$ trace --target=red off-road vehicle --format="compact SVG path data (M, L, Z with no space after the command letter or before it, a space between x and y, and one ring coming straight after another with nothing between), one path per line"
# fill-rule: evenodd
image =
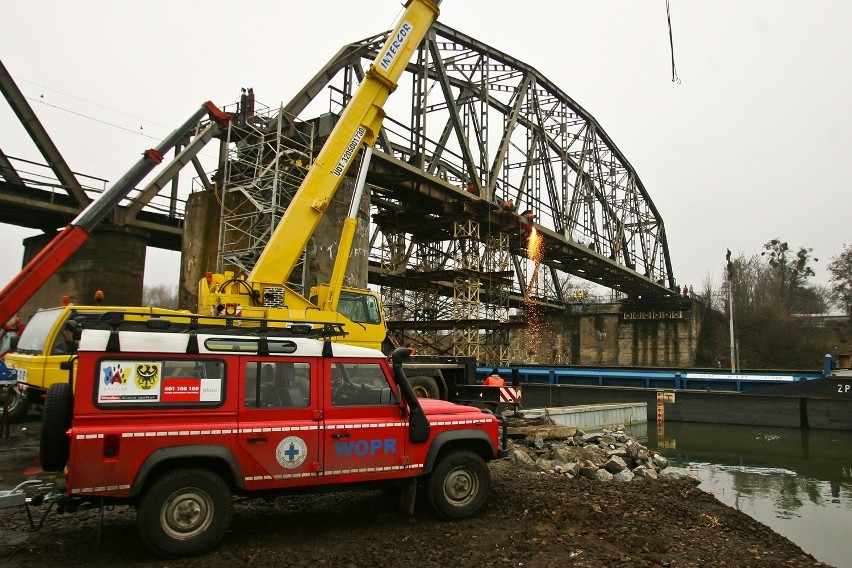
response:
M445 519L459 519L477 512L486 499L491 481L486 463L505 453L505 434L493 413L438 400L417 400L401 368L410 350L396 349L391 366L381 352L330 341L340 330L333 325L199 317L170 318L152 317L143 322L124 321L126 314L113 313L81 333L75 394L69 384L55 384L47 394L40 455L45 471L65 470L64 511L93 504L129 504L136 507L139 535L152 550L165 556L203 553L217 545L231 522L234 495L273 494L295 489L369 482L395 482L403 486L401 505L413 512L415 489L424 489L434 511Z

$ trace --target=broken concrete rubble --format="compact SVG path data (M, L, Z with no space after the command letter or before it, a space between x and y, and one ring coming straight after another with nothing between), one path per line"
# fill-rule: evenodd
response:
M569 479L584 478L605 481L613 480L622 482L646 479L656 479L662 475L688 479L697 486L701 481L696 475L682 468L670 468L666 458L642 445L621 428L590 433L572 427L556 426L543 417L539 423L520 420L510 420L508 431L510 442L509 459L531 468L565 477ZM668 468L672 473L664 473Z

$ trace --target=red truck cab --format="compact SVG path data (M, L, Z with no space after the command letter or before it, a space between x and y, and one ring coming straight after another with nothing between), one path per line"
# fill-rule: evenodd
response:
M484 503L490 487L487 462L505 453L505 432L494 414L444 401L416 399L401 367L410 350L397 349L392 363L379 351L329 341L339 331L326 324L272 328L263 320L203 318L183 318L184 324L153 316L146 324L124 322L122 314L106 315L103 323L81 333L75 396L66 383L51 388L46 403L41 452L44 469L66 470L68 500L136 505L140 533L150 549L165 556L201 553L218 544L230 524L233 495L270 494L294 489L367 482L404 482L409 490L411 510L418 485L439 515L450 520L474 514Z

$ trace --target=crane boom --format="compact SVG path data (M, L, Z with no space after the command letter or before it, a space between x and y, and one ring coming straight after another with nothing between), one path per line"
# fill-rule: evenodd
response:
M335 193L354 158L362 146L374 144L384 117L383 104L396 87L398 80L412 55L438 15L438 3L427 0L411 0L385 45L367 72L365 78L351 99L282 218L270 240L247 279L249 283L280 284L286 282Z

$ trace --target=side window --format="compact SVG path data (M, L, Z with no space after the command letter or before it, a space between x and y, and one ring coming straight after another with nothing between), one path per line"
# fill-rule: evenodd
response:
M246 408L303 408L310 406L310 385L311 379L310 364L301 362L247 362L245 368L245 390L244 403Z
M76 353L76 344L70 331L63 326L58 333L51 349L51 355L59 355Z
M193 407L203 406L212 407L221 406L225 396L225 364L222 360L199 359L164 360L160 359L117 359L105 358L100 360L96 393L96 403L102 407L139 406L146 405Z
M354 322L362 323L377 324L381 322L378 304L376 298L368 294L349 292L341 292L339 299L338 311Z
M399 401L396 393L392 390L382 367L378 364L354 363L331 363L332 406L396 406Z

